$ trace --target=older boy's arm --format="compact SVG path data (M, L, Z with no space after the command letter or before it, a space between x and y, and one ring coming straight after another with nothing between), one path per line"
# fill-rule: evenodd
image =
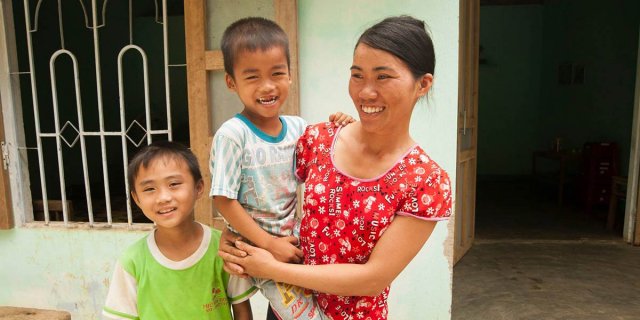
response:
M271 252L278 261L286 262L301 263L303 255L302 251L293 244L298 242L295 237L274 237L261 228L251 217L245 210L237 200L228 198L221 196L214 196L214 203L218 210L228 223L244 237L259 247Z
M251 306L249 300L245 300L245 301L236 304L232 304L233 315L233 319L236 320L253 320Z

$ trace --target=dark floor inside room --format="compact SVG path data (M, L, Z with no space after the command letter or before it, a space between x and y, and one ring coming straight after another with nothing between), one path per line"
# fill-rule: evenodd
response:
M548 188L525 177L517 179L477 179L476 228L474 245L454 268L452 319L638 319L640 312L640 271L640 247L634 247L623 241L624 200L620 200L613 230L606 230L607 206L596 207L587 215L576 192L568 192L562 205L558 204L556 194Z

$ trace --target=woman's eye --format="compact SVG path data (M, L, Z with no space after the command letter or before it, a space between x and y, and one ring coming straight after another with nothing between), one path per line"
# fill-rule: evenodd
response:
M381 80L382 80L390 78L392 78L388 75L384 74L380 74L379 76L378 74L378 79Z
M350 77L358 79L362 79L362 75L357 73L355 73L350 75L352 76Z
M287 75L286 72L277 72L273 73L273 76L285 76Z

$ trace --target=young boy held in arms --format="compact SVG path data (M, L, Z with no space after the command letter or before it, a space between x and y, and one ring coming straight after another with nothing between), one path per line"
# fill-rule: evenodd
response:
M242 111L219 128L213 139L210 166L212 181L210 196L214 198L214 204L228 224L229 228L257 246L268 250L280 261L298 263L302 262L302 251L296 247L299 223L295 216L297 199L296 190L298 183L294 175L294 153L297 141L308 125L301 117L280 115L280 110L288 95L291 82L289 46L286 34L275 22L254 16L236 21L225 30L221 42L225 72L225 80L228 88L237 94L244 107ZM311 292L285 284L276 283L268 279L249 279L265 296L280 319L319 319L318 309L314 306ZM328 118L339 126L352 122L354 118L337 112Z

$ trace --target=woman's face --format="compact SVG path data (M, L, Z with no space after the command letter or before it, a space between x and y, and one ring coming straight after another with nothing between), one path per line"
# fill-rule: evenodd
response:
M349 85L349 92L356 108L363 126L368 131L374 133L380 133L389 131L408 130L409 123L413 108L418 99L427 93L432 82L433 78L431 74L427 74L416 80L410 70L403 61L386 51L375 49L361 43L357 47L354 54Z

